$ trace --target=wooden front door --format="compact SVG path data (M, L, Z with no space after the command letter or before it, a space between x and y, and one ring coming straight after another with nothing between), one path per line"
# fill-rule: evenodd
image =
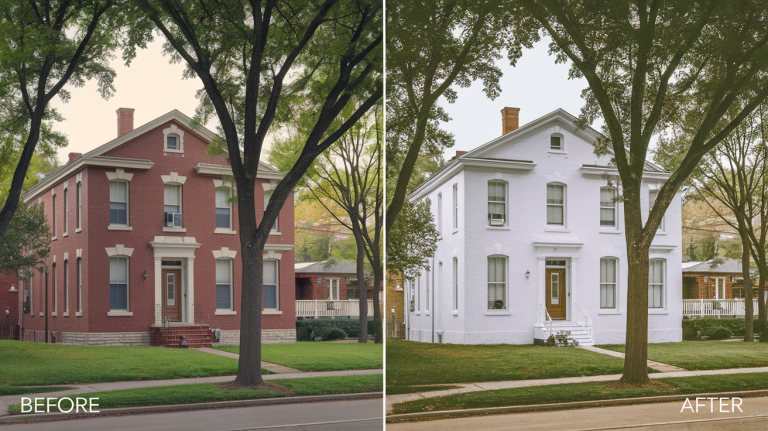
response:
M180 322L182 319L181 305L182 301L181 292L181 270L162 270L163 294L163 300L164 314L171 322Z
M546 285L547 289L546 296L546 304L548 313L553 320L562 320L566 319L566 307L565 268L546 268Z

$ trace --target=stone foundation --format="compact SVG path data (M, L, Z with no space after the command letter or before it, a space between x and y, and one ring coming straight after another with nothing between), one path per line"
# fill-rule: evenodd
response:
M262 344L287 343L291 343L296 342L296 329L273 329L271 330L262 330ZM240 342L240 330L221 330L221 338L219 343L213 343L213 346L237 346Z
M61 343L65 344L89 346L147 346L151 345L149 332L100 333L89 333L61 332Z

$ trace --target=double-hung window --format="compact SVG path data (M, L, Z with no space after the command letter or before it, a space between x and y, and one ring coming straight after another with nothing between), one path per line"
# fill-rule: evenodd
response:
M127 257L110 257L110 311L128 311L129 294L128 285L128 266L129 262Z
M443 234L442 233L442 193L438 193L437 208L437 230L439 235Z
M611 227L616 227L616 190L613 188L600 188L600 226Z
M453 212L452 210L453 216L453 229L456 230L458 229L458 185L454 183L453 188Z
M69 209L68 190L68 188L64 188L64 228L63 235L66 236L68 235L69 218L68 213Z
M270 199L271 199L272 192L271 190L269 191L265 191L264 196L264 210L265 212L269 204ZM276 218L272 227L271 230L276 231L278 230L278 222L277 218Z
M665 273L665 261L662 259L651 259L649 263L649 290L648 294L649 298L649 308L655 308L657 309L664 308Z
M339 300L339 278L334 278L332 279L326 279L326 300Z
M264 260L263 267L263 308L277 310L279 302L278 273L278 260Z
M658 189L654 189L652 188L649 192L649 215L651 214L650 213L654 207L657 199L659 190ZM664 231L665 229L665 219L663 216L662 219L659 225L658 230L660 231Z
M614 258L600 258L600 309L616 309L617 276L617 260Z
M76 198L77 202L76 203L77 208L76 221L76 229L78 230L82 228L82 182L77 182L76 187Z
M57 233L57 226L56 219L57 221L56 212L56 196L57 195L53 194L52 199L52 237L56 239Z
M506 296L506 266L507 258L502 256L492 256L488 258L488 309L507 309Z
M499 181L488 181L488 223L492 226L502 226L506 224L506 183Z
M124 181L110 181L110 225L128 225L128 182Z
M216 309L231 310L232 308L232 259L216 259Z
M77 261L77 312L80 313L82 312L82 258L78 258Z
M165 227L182 228L183 226L182 203L182 185L178 184L164 184L164 201L165 223Z
M68 260L64 260L64 311L65 315L68 315L69 309L69 279Z
M232 214L230 198L230 191L228 188L220 187L215 190L215 194L216 228L225 229L231 229L232 224L231 221L231 214Z
M459 303L458 294L458 258L454 257L453 260L453 309L457 311L458 309L458 301Z
M561 184L547 184L547 225L565 226L565 186Z
M56 315L58 310L58 297L57 274L57 265L54 263L52 266L52 270L53 292L52 305L53 311L53 315Z

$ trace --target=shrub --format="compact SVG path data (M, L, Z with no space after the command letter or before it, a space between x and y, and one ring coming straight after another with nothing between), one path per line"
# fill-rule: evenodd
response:
M305 326L301 326L297 325L296 332L297 330L297 341L312 341L312 331L308 328Z
M721 327L729 329L735 336L744 336L745 330L745 319L725 318L723 319L686 319L682 321L683 339L689 341L701 339L701 337L710 335L714 329Z
M331 320L321 319L315 320L309 319L307 320L299 320L296 322L297 340L302 341L309 341L320 336L323 338L328 335L328 331L333 328L337 328L343 331L346 335L346 337L357 338L359 333L359 321L355 319L345 319Z
M710 339L715 340L722 340L732 338L730 337L734 334L729 329L722 327L718 327L720 328L715 328L712 332L710 336Z
M338 328L331 328L327 333L324 339L329 340L337 340L346 338L347 334L342 330Z

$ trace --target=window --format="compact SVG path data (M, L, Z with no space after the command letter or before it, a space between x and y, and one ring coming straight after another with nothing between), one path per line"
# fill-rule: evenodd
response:
M128 225L128 182L124 181L110 181L110 224L115 225Z
M506 286L506 257L492 256L488 258L488 309L507 309L505 296Z
M165 225L166 227L177 228L183 228L182 193L182 185L178 184L164 184L164 203Z
M68 260L64 260L64 275L65 280L64 302L65 304L64 311L66 315L69 311L69 277L68 264Z
M69 222L68 211L69 207L68 198L68 189L64 188L64 231L63 233L65 236L68 235L68 228Z
M458 261L455 256L453 259L453 301L454 305L453 309L457 311L458 309L458 301L459 303L458 296Z
M551 150L562 151L563 149L563 139L562 135L556 134L550 136L550 148Z
M547 224L550 225L564 226L565 210L565 186L560 184L547 184Z
M216 259L216 309L232 310L232 259Z
M420 312L421 310L421 285L420 281L421 277L419 275L416 279L417 301L417 311Z
M430 288L429 283L430 285L430 271L428 267L426 271L425 284L425 300L426 298L425 310L428 311L430 310L430 299L429 301Z
M612 188L600 188L600 225L603 226L616 227L616 201L615 203L616 191Z
M264 210L265 212L267 208L271 197L272 191L265 191L264 196ZM278 231L278 220L276 219L271 229L274 231Z
M347 299L359 299L359 291L358 289L348 288L347 291Z
M326 300L339 300L339 279L326 279Z
M454 230L458 229L458 185L454 183L453 188L453 228Z
M54 194L52 198L52 236L54 239L57 235L56 222L57 217L56 216L56 195Z
M442 194L440 193L438 194L437 209L437 215L438 213L437 222L437 226L438 234L441 235L442 233Z
M662 259L652 259L649 263L649 308L664 308L664 303L665 273L665 261Z
M657 189L651 189L649 192L649 215L655 205L655 203L657 199L659 190ZM662 217L661 223L659 225L658 230L660 231L664 231L665 219L665 217Z
M488 223L492 226L502 226L506 224L506 183L499 181L488 181Z
M57 298L58 300L57 292L58 294L57 285L57 277L56 266L55 262L52 266L52 274L53 288L52 309L53 315L57 315L57 307L58 303Z
M408 283L410 286L410 311L415 311L415 284L413 280L409 280Z
M81 229L82 227L82 185L79 181L76 186L76 198L77 202L76 203L77 207L76 222L76 229Z
M179 137L175 135L168 135L166 138L166 149L171 150L179 150Z
M82 259L78 257L77 262L77 312L82 313Z
M279 298L278 281L278 260L265 260L263 265L264 271L263 280L264 309L278 309Z
M616 267L617 260L613 258L600 258L600 309L616 309L617 275Z
M128 311L128 302L129 298L128 283L128 257L110 257L110 310L115 311Z
M231 221L231 202L229 201L230 195L230 189L221 187L215 190L215 194L216 228L231 229L232 224Z

